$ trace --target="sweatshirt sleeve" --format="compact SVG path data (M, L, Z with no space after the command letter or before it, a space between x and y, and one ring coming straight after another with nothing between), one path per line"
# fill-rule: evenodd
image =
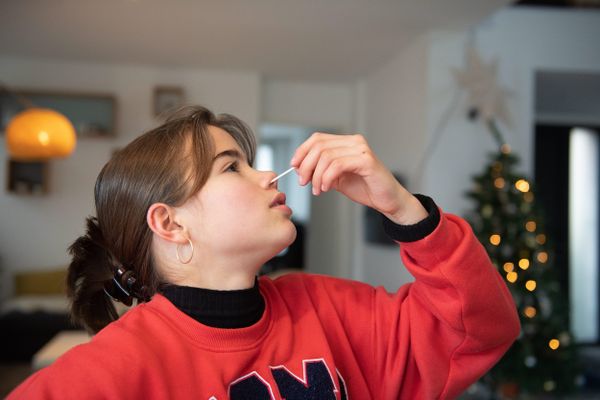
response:
M401 377L401 383L398 388L399 398L447 399L456 397L494 365L515 340L521 330L514 302L508 289L466 221L452 214L444 214L428 196L416 195L429 212L429 217L413 226L398 226L387 220L384 224L386 232L399 243L401 256L406 267L415 278L415 282L407 285L392 296L378 289L374 296L375 351L381 361L379 374L385 377L382 384ZM380 398L390 398L390 392Z
M389 293L382 287L373 287L364 283L323 276L310 280L307 292L319 294L317 311L328 332L336 332L335 320L341 324L344 333L330 339L336 343L348 341L351 350L335 354L342 361L349 353L358 362L371 396L378 399L454 399L493 366L510 347L520 332L520 325L515 304L506 285L467 222L458 216L444 213L428 196L415 195L429 212L429 216L416 224L408 226L395 225L392 221L384 222L385 231L397 242L404 265L416 280L402 286L394 293ZM371 264L368 268L378 268Z

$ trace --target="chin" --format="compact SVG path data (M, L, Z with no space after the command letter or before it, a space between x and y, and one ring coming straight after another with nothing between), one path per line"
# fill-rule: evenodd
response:
M288 240L285 240L285 244L281 250L280 251L292 244L295 240L297 236L297 230L295 225L290 220L288 225L289 225L287 236L283 236Z
M295 240L297 235L297 231L295 226L290 220L289 223L285 225L287 230L281 229L282 233L278 233L277 241L275 245L275 252L273 256L277 255L283 250L292 244Z

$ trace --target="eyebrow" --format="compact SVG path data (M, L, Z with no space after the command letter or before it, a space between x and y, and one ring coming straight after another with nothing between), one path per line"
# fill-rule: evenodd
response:
M230 157L235 158L240 160L244 160L245 157L238 150L232 149L222 151L213 158L213 162L214 162L221 158L226 157Z
M224 150L218 154L213 158L213 165L220 159L226 157L231 157L241 161L246 162L246 156L235 149L226 149L228 150Z

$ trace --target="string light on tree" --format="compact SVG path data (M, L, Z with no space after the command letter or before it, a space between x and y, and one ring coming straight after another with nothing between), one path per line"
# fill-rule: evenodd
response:
M492 235L491 235L489 240L492 245L497 246L500 244L501 240L501 236L498 234L494 234Z
M558 339L551 339L548 344L551 349L554 350L558 349L560 345L560 343Z
M529 260L525 258L521 259L520 259L518 263L519 267L523 270L527 270L529 268L530 264Z
M540 234L536 235L536 242L541 245L545 244L546 242L546 235L544 234Z
M516 189L520 191L525 193L529 191L530 187L529 183L525 180L523 179L519 179L515 184Z
M537 312L537 311L534 307L530 306L527 307L526 306L523 312L528 318L532 318L536 316Z
M526 230L529 232L535 232L537 226L535 221L527 221L527 222L525 225Z

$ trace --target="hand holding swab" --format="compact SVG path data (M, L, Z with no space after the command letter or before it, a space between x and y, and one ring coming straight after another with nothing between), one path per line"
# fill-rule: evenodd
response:
M295 167L292 167L287 170L274 178L270 181L270 185L271 184L275 182L295 169Z

